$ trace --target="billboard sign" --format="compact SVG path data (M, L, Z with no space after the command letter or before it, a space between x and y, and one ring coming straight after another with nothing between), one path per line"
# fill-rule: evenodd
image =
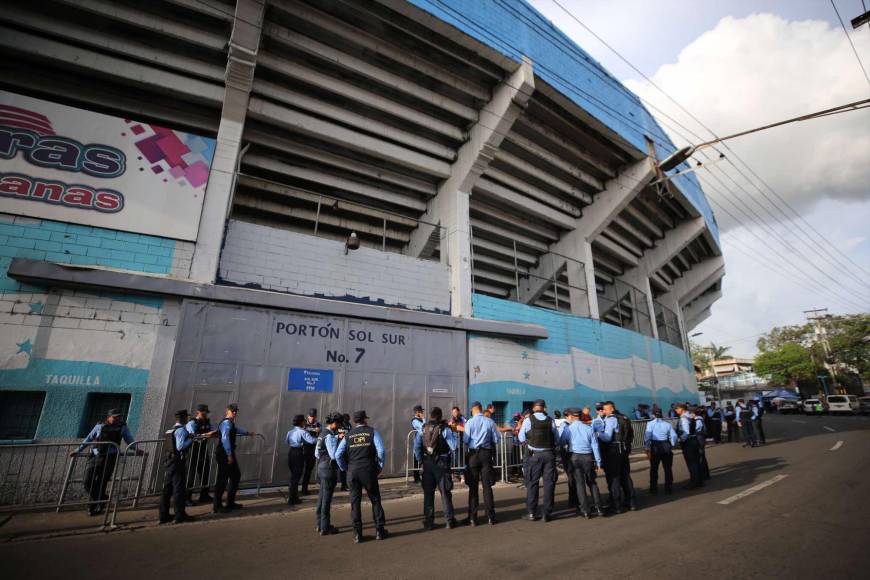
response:
M202 205L215 147L215 140L146 123L109 116L11 93L0 90L0 212L192 241L196 239Z

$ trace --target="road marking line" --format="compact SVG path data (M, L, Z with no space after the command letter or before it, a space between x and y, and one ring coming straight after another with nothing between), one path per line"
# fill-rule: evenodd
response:
M793 420L793 422L801 424L806 424L806 421L798 420Z
M777 482L787 477L787 474L782 474L776 476L771 479L756 485L724 500L716 502L721 505L728 505L734 502L754 493L772 485Z
M836 430L827 426L824 426L822 427L830 432L836 432Z
M839 449L845 443L842 441L837 441L834 446L829 450L831 451L835 451Z

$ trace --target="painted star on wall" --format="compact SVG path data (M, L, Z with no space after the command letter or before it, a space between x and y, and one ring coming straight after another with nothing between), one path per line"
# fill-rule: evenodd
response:
M528 359L529 354L527 351L523 351L521 354L522 359Z
M530 378L530 374L528 371L523 373L523 378L527 380L528 379Z
M32 354L32 344L29 338L21 343L16 343L18 350L15 354L19 354L23 353L29 356Z

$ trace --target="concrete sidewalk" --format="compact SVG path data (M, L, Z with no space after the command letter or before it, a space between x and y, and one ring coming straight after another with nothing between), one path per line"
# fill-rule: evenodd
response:
M141 500L136 508L132 508L128 502L119 508L115 528L102 528L103 517L89 517L84 508L69 508L56 514L55 509L4 514L0 514L0 543L76 535L113 533L158 526L157 515L158 497L149 497ZM290 514L302 511L312 511L316 508L317 488L315 484L310 494L302 497L303 504L289 507L286 503L286 488L267 488L257 497L254 490L240 490L238 500L245 508L226 514L213 514L211 504L204 504L187 508L187 513L201 523L260 516ZM404 477L380 479L382 500L388 501L422 495L422 488L411 481L406 485ZM649 465L644 455L640 453L631 455L632 473L648 470ZM333 505L345 505L349 503L349 494L336 489ZM513 489L518 487L519 481L504 483L499 480L495 489ZM466 485L456 482L454 488L454 496L467 493ZM559 485L566 481L564 474L560 472Z

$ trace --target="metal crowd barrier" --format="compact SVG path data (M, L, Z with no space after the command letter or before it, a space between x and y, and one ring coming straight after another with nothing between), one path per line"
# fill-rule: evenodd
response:
M632 451L641 450L644 448L644 435L646 428L646 426L652 419L644 419L642 420L631 420L633 430ZM669 422L676 430L678 419L674 418L664 418L665 422Z
M109 442L93 442L81 453L76 453L79 442L44 444L0 445L0 512L14 512L48 509L60 510L72 507L92 507L103 513L102 526L114 525L118 509L126 503L135 508L141 499L159 497L163 488L165 439L133 441L123 452L117 444ZM214 485L218 473L213 451L220 439L195 441L187 456L187 490L195 492ZM258 434L254 436L239 436L237 454L242 471L241 487L255 488L258 496L261 492L265 438Z
M0 445L0 511L21 511L53 508L59 512L66 507L79 507L90 506L104 512L103 525L108 521L113 481L118 468L120 453L119 445L109 442L96 442L91 444L81 453L75 453L81 443L69 443L8 445Z

